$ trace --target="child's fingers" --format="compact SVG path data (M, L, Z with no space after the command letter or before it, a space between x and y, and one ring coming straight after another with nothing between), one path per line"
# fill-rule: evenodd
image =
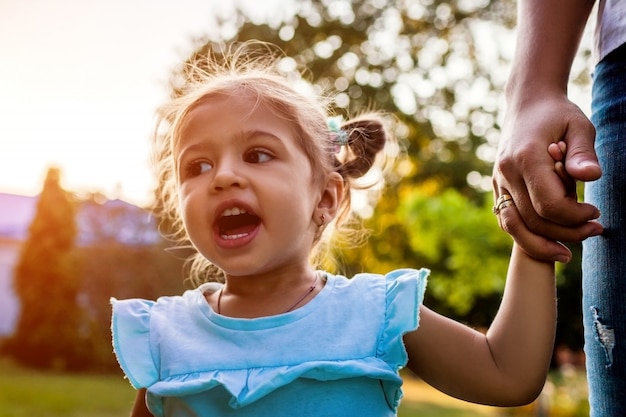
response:
M564 184L566 195L576 195L576 183L574 179L567 173L565 166L565 155L567 148L565 141L558 141L560 142L550 144L548 147L548 152L555 161L555 171Z
M566 146L565 142L561 141L557 143L551 143L548 147L548 152L552 158L556 161L564 161L565 158Z
M564 183L570 180L571 180L571 178L567 173L565 169L565 165L561 161L557 161L555 164L555 171L560 178Z
M566 195L576 195L576 182L567 172L564 163L558 160L555 164L555 171L564 184Z

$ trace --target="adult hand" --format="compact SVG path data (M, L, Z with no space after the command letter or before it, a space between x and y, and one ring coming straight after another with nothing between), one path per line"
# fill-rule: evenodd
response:
M564 95L537 94L523 102L510 105L505 116L502 136L493 174L493 184L495 197L505 194L511 195L517 210L503 209L498 215L501 228L510 234L522 249L531 256L539 259L566 262L571 259L571 251L559 242L576 242L602 233L602 226L595 220L601 214L593 205L578 202L576 193L570 182L562 180L555 168L555 161L548 151L549 144L564 141L567 145L565 160L566 171L576 181L591 181L600 177L601 171L593 146L595 138L595 129L583 112Z

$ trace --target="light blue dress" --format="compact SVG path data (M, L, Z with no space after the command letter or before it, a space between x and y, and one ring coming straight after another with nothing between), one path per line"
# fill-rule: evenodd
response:
M114 349L120 364L134 388L147 388L147 406L155 416L361 416L395 416L402 394L399 370L408 361L402 338L404 334L417 328L419 321L419 306L423 300L428 270L401 269L385 275L360 274L351 279L326 273L326 285L314 299L299 309L280 315L251 319L231 318L217 314L206 301L202 292L215 291L221 284L209 283L178 296L159 298L156 302L138 299L112 300L113 310L112 328Z

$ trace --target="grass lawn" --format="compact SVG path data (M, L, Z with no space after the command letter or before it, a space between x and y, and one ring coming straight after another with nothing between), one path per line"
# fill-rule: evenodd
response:
M0 358L0 417L121 417L128 416L136 393L122 375L79 375L50 372L42 372L19 367L8 361ZM505 410L471 404L450 398L417 380L407 377L405 381L405 396L399 412L399 417L470 417L511 416L522 417L534 415L531 409Z
M121 376L107 375L71 375L59 373L34 371L18 367L5 360L0 360L0 416L5 417L75 417L117 417L128 416L135 394L131 386Z
M452 398L438 391L424 383L408 375L404 375L404 386L403 384L404 397L399 412L399 417L432 417L477 417L502 416L501 409L469 403Z

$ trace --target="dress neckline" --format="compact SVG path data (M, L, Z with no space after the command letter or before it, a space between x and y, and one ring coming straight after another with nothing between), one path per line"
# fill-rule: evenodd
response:
M285 313L269 316L254 318L236 318L222 315L217 313L208 303L205 297L204 293L219 291L224 284L213 282L205 283L193 291L193 298L198 307L205 317L211 322L220 327L235 330L262 330L287 325L297 321L310 314L322 305L327 297L332 293L337 278L333 275L322 271L318 271L325 282L324 286L311 300L301 307Z

